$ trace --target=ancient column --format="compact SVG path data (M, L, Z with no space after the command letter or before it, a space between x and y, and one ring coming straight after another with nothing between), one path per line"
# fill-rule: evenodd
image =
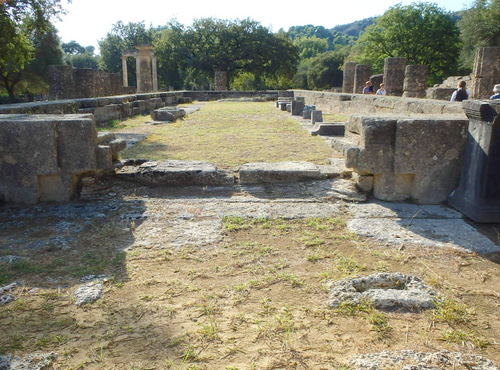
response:
M123 87L128 87L128 77L127 62L127 58L126 56L122 56L122 63L123 81Z
M395 58L391 57L385 59L384 68L384 82L387 95L398 96L403 96L403 89L405 74L406 62L406 58Z
M426 93L428 74L428 66L424 65L407 65L405 71L405 76L403 88L403 97L418 98L426 98Z
M366 83L366 82L370 80L371 70L371 66L369 65L357 64L355 67L355 73L354 84L353 93L360 94L364 93L363 92L363 88L365 87Z
M215 90L218 91L227 91L227 72L225 71L216 71L215 74Z
M154 92L158 91L158 87L157 72L157 57L155 56L153 57L152 58L152 78L153 90Z
M136 58L137 84L137 92L151 92L153 88L152 81L151 58L152 51L153 47L150 45L141 45L136 47L137 51L138 49L138 54Z
M355 62L349 62L344 65L343 78L343 83L342 92L345 93L352 94L354 91L354 85L355 71L356 65L359 63Z
M473 73L472 89L470 91L472 99L487 99L493 94L492 89L494 85L500 83L500 47L483 47L476 50Z

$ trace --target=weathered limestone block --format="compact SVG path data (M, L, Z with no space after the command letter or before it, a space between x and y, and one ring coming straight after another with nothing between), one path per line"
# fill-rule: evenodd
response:
M428 75L428 66L424 65L407 65L405 71L405 75L403 89L403 97L419 98L423 98L426 96L426 92Z
M370 79L371 71L371 67L372 66L368 65L359 64L355 66L355 75L353 93L358 94L362 94L367 81L371 80Z
M381 200L392 201L407 201L411 198L414 175L412 174L402 174L398 175L391 173L387 173L383 174L374 174L374 185L373 189L374 197Z
M457 186L460 176L467 133L468 120L464 118L455 116L438 116L440 117L413 119L402 119L398 121L394 158L394 174L415 174L414 182L411 193L412 198L421 203L429 204L442 202Z
M345 63L344 67L343 76L343 83L342 92L345 93L351 94L355 92L354 89L355 73L357 62L347 62L349 63Z
M8 115L0 117L0 200L8 202L33 204L38 201L38 175L56 174L58 170L57 155L57 147L55 138L56 132L53 125L49 125L37 116L21 115Z
M299 116L303 114L302 113L304 108L304 102L302 101L295 100L291 102L291 114L295 116Z
M314 105L305 105L304 107L302 117L303 115L303 119L311 119L312 111L317 109L316 108Z
M61 201L68 200L78 192L78 179L81 174L96 169L96 160L95 149L97 138L93 117L88 115L8 115L0 117L0 198L4 201L8 202L34 204L40 201L52 200Z
M119 139L115 139L109 143L109 145L112 155L112 160L117 160L119 155L119 152L125 149L126 149L127 145L125 140Z
M186 114L185 110L177 107L165 107L152 111L151 114L151 118L155 121L173 122L180 118L184 117Z
M402 96L403 92L403 88L405 75L406 63L406 58L386 58L384 64L384 82L386 90L386 94L390 96Z
M38 177L38 202L47 202L51 201L55 202L68 201L78 192L78 183L79 177L75 175L67 173L39 176Z
M322 111L320 110L312 110L311 113L311 124L313 125L317 122L323 122Z
M475 56L473 74L473 80L471 94L471 99L488 99L492 94L492 89L494 85L499 83L500 79L500 46L490 47L477 48Z
M64 173L79 173L94 170L96 166L95 148L97 144L97 134L94 121L93 116L89 115L67 115L59 117L55 116L48 119L55 124L57 134L57 158L60 171Z
M124 166L117 174L120 178L142 182L142 183L171 186L196 186L219 185L229 185L234 183L234 177L226 171L220 170L214 165L206 162L198 161L167 160L160 162L152 161L143 163L137 167L135 166Z
M457 88L449 88L435 87L431 87L426 90L426 95L427 99L442 100L444 100L449 101L453 93L456 89Z
M98 145L104 145L108 143L116 138L114 133L110 132L106 132L100 131L102 132L98 132L97 141Z
M359 189L364 192L370 192L373 190L374 182L374 176L372 175L362 175L358 173L353 172L352 174L352 178L355 182Z
M108 145L98 145L96 148L96 163L97 169L108 169L112 168L113 164L113 159L111 147Z
M240 184L276 183L283 182L301 181L321 178L322 176L321 172L317 166L308 162L289 162L267 163L262 162L260 163L249 163L241 166L239 170Z

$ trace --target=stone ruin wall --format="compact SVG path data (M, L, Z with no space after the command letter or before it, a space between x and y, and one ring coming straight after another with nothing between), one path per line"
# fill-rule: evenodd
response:
M112 73L90 69L75 69L71 66L65 65L53 65L48 67L49 75L49 96L51 100L73 99L80 98L89 98L110 96L134 93L136 88L130 87L121 87L121 78L119 73Z

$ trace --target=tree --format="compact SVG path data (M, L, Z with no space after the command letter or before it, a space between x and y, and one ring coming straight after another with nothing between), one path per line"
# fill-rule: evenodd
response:
M321 89L328 89L335 86L342 86L343 78L343 73L340 68L342 65L346 56L346 52L343 50L337 50L335 51L330 51L322 54L311 60L307 73L307 80L310 89L320 90Z
M315 36L311 37L301 37L297 38L292 42L297 49L299 54L299 58L302 59L312 58L317 56L322 53L326 52L328 48L328 41L325 39L321 39Z
M375 19L374 24L367 27L365 32L359 38L349 59L364 63L371 64L374 71L382 72L384 59L388 57L405 57L408 64L429 65L429 78L431 83L435 83L458 71L458 59L461 45L457 25L445 12L434 4L426 3L414 3L408 6L398 5L391 8L382 16Z
M469 9L463 12L461 20L457 21L460 31L460 35L463 42L463 47L461 55L462 67L472 68L474 59L475 51L478 47L496 46L500 46L500 0L476 0L473 6Z
M94 55L95 46L88 46L84 47L77 42L73 40L67 43L63 43L61 46L65 53L65 59L66 63L71 65L75 68L88 68L96 70L99 68L99 58Z
M273 34L259 23L249 19L240 21L218 20L211 18L196 20L186 33L187 42L190 47L189 65L209 78L213 77L215 71L227 71L229 81L238 73L242 71L253 73L257 80L271 77L274 74L291 76L294 72L297 59L297 53L296 49L287 37L279 34Z
M16 90L21 81L33 76L33 73L22 73L24 68L31 62L36 55L37 47L37 42L42 41L44 37L52 37L52 41L55 41L54 36L55 32L51 25L51 21L54 17L63 12L60 0L18 0L14 1L0 2L0 46L0 85L9 95L9 100L14 101ZM47 35L52 32L52 36ZM41 52L40 47L37 51Z

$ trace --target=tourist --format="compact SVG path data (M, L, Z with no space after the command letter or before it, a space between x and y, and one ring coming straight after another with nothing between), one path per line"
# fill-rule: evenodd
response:
M468 100L469 98L469 94L466 90L466 83L465 81L461 81L458 83L458 87L456 91L454 91L450 100L451 101L456 101L460 102L464 100Z
M363 94L372 94L374 93L374 89L370 81L367 81L363 90Z
M386 95L386 92L384 83L381 83L380 86L381 87L377 90L376 95Z
M493 89L493 92L496 93L489 98L493 100L497 99L500 99L500 84L496 84Z

